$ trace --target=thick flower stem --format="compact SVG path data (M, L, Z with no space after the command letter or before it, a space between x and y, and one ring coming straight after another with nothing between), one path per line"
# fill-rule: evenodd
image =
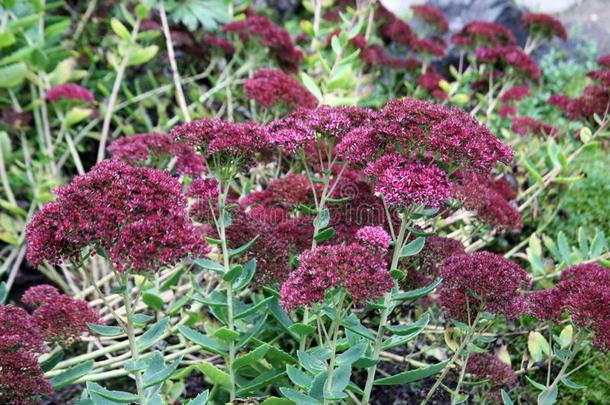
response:
M331 354L327 370L327 377L325 385L325 392L332 392L333 374L334 369L336 361L336 350L338 337L338 333L342 315L344 298L345 298L345 294L341 291L339 300L335 308L335 319L333 323L333 328L331 337L331 341L329 343ZM329 403L329 401L325 400L324 401L325 404Z
M390 291L384 295L384 308L381 313L377 332L373 347L372 359L378 361L380 357L381 346L388 317L391 311L390 307L391 303L392 292ZM405 213L402 218L401 224L398 236L395 243L391 266L392 270L397 268L401 249L404 242L408 222L408 218ZM368 368L368 371L362 400L362 404L368 404L369 402L372 389L376 373L377 363Z
M129 292L127 286L127 277L125 277L123 286L124 288L123 293L126 316L127 320L125 326L125 333L127 334L132 358L134 362L138 362L140 358L135 333L133 317L133 309ZM145 405L146 403L146 398L143 383L141 370L137 370L133 373L135 379L137 392L140 404Z
M229 252L227 244L225 219L226 211L225 203L227 194L230 187L228 184L223 189L223 185L221 182L221 186L218 198L219 198L219 210L218 227L222 250L224 270L226 274L230 269ZM230 401L233 402L236 397L236 391L235 372L233 366L236 354L235 342L232 340L229 344L229 357L227 363L227 367L229 372L231 385L230 390ZM233 292L231 283L227 282L226 290L227 298L227 319L228 327L231 331L235 331L233 307Z

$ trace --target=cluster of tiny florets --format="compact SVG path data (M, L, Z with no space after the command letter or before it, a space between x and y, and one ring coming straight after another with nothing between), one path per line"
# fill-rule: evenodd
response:
M506 27L495 23L482 21L474 21L467 24L451 37L451 42L458 46L474 49L480 46L490 46L513 45L518 43L513 33Z
M425 73L420 76L417 81L418 85L427 90L430 95L439 100L443 100L447 98L447 94L439 87L439 82L445 79L433 69L428 69Z
M155 133L144 133L120 138L109 145L108 149L113 159L122 160L133 165L144 165L156 167L174 157L177 159L175 165L177 174L184 174L192 176L199 176L206 170L204 161L202 157L196 154L193 148L184 143L178 142L174 142L171 135Z
M475 52L475 56L479 61L502 67L511 67L515 73L522 76L535 81L539 80L541 76L541 72L539 67L534 60L519 47L511 45L509 46L487 47L480 47Z
M76 299L66 295L60 294L58 290L48 285L41 285L29 288L22 297L23 302L36 307L31 315L32 321L47 342L58 344L62 346L68 346L78 339L82 334L88 331L88 323L99 324L101 320L98 312L89 306L86 301Z
M217 180L213 178L200 178L194 180L189 186L187 192L187 196L192 198L201 199L206 202L210 199L217 198L219 191L219 185Z
M66 83L52 88L48 90L46 94L46 98L51 102L56 102L61 100L76 101L82 101L88 103L93 103L95 100L93 93L89 90L79 85L72 83Z
M517 101L521 100L531 95L529 87L524 85L517 85L513 86L506 91L504 93L500 98L501 102Z
M518 290L522 287L527 287L530 283L530 275L521 267L500 255L487 252L479 252L468 255L451 256L444 261L440 274L444 281L438 289L440 304L447 316L458 320L471 322L479 311L484 311L504 315L509 318L514 319L526 312L527 306L524 295Z
M310 306L315 303L323 301L326 293L337 287L343 288L355 302L362 302L376 299L392 288L392 278L387 268L387 263L379 251L371 249L358 243L353 243L348 245L341 245L321 246L312 251L306 251L300 255L300 264L297 270L293 271L283 284L280 292L282 299L282 305L288 310L304 306Z
M434 6L426 5L412 5L411 7L413 14L424 21L436 30L439 34L443 34L447 33L449 29L449 25L447 20L442 11Z
M522 19L523 25L528 29L531 35L539 35L547 39L551 39L556 36L566 42L568 35L566 29L560 21L551 15L543 13L530 13L523 14Z
M503 388L509 388L515 385L517 381L517 375L509 365L503 362L496 356L486 353L475 353L470 355L466 368L466 371L471 374L478 380L489 380L490 386L490 393L493 401L498 401L502 402L499 391Z
M319 101L296 79L280 70L274 69L262 69L255 72L252 77L246 80L244 84L244 90L248 99L256 100L261 105L268 108L273 107L281 103L289 109L293 109L298 107L307 108L315 108Z
M513 118L512 123L512 128L513 132L523 136L530 134L538 136L550 136L554 137L558 135L558 130L554 126L547 124L543 122L527 116L517 117Z
M539 319L559 322L564 312L568 313L575 325L591 330L594 334L593 343L604 352L610 349L610 270L598 264L588 263L569 267L562 273L561 280L554 288L538 291L528 296L528 300L530 307L530 313Z
M173 265L189 254L199 255L207 252L207 246L204 240L195 232L186 212L186 200L180 183L168 173L148 168L134 167L118 161L106 160L95 166L89 173L75 178L71 184L56 189L57 200L46 205L34 217L26 229L28 244L28 259L35 266L45 260L56 265L68 260L80 261L86 248L93 254L100 251L106 253L118 271L144 271L153 272L164 266Z
M378 226L367 226L359 229L356 233L356 239L363 244L371 247L375 249L387 250L389 248L391 241L391 237L382 227Z
M303 54L296 46L287 30L276 25L267 17L248 12L246 19L241 21L236 21L226 24L223 28L224 32L234 33L238 33L242 41L247 41L252 37L257 38L263 46L267 47L270 53L277 61L281 68L291 72L296 72L303 59Z

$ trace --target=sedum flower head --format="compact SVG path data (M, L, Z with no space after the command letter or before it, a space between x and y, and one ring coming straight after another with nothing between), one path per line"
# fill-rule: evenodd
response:
M356 233L356 239L364 245L368 245L374 249L386 250L390 247L391 238L389 234L380 226L366 226L359 229Z
M490 392L493 401L501 401L500 392L501 388L509 388L515 385L517 381L517 375L509 365L503 362L496 356L486 353L475 353L470 355L466 367L466 371L474 376L478 380L489 380L491 386Z
M500 255L487 252L479 252L468 255L462 255L452 256L446 259L440 272L443 282L438 290L440 304L448 317L464 321L472 321L478 312L483 311L504 315L511 319L519 317L527 309L525 300L519 289L523 286L528 286L530 282L530 275L521 267Z
M154 272L165 266L171 266L190 254L197 255L205 254L208 250L207 245L194 229L186 213L186 199L182 192L181 184L167 172L146 168L134 167L118 161L107 160L99 163L89 173L75 178L71 184L56 189L57 200L46 205L34 217L26 229L28 244L28 259L35 267L45 260L53 264L59 264L67 260L80 260L87 249L92 254L100 252L108 256L118 271Z
M271 108L281 104L290 109L299 107L304 108L315 108L319 101L296 79L280 70L267 68L255 71L251 78L247 79L244 84L244 90L248 99L254 100L264 107Z
M560 21L551 15L544 13L535 13L527 12L522 17L523 26L529 31L530 35L539 35L549 40L556 36L566 42L568 35L566 29Z
M51 102L57 102L61 100L76 101L82 101L88 103L93 103L95 100L93 93L87 89L79 85L72 83L66 83L52 88L48 90L46 94L46 98Z

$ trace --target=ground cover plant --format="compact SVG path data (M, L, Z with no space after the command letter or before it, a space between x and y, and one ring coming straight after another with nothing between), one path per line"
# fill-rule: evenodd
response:
M610 57L583 49L577 60L557 50L560 42L575 41L553 16L522 10L518 33L493 22L471 21L452 33L441 10L425 4L397 10L390 2L305 0L287 15L264 3L209 0L84 1L4 1L0 6L0 258L0 404L152 404L459 404L604 403L608 394L610 328L610 255L607 241L608 133L610 98Z

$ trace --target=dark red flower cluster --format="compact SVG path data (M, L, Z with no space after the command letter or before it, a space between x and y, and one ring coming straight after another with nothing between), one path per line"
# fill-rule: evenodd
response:
M359 229L356 233L356 239L364 245L368 245L374 249L378 249L384 251L388 249L390 245L391 239L390 235L380 226L367 226Z
M167 134L151 133L140 134L122 137L110 144L108 148L112 158L124 161L132 165L146 165L154 167L164 167L172 157L176 157L176 172L181 175L183 174L195 177L200 175L206 171L204 159L195 152L193 148L184 143L178 142L174 142L173 137Z
M397 207L412 207L418 205L429 207L439 207L450 197L451 183L446 174L441 169L434 165L428 165L415 161L408 161L401 153L387 154L369 165L365 172L375 179L375 193L382 196L388 204Z
M289 174L278 179L272 179L264 190L253 192L244 197L241 202L244 206L259 205L266 207L282 207L288 209L294 208L300 204L305 204L313 200L313 196L311 183L305 175L297 174Z
M232 42L225 38L220 37L212 34L206 33L202 39L202 43L206 45L211 48L219 49L225 54L229 56L233 55L235 52L235 47Z
M247 98L255 100L264 107L271 108L281 103L289 109L293 109L298 107L307 108L315 108L318 104L318 100L296 79L280 70L267 68L256 71L251 78L247 79L244 84L244 90Z
M597 63L600 66L606 69L610 69L610 54L605 54L607 55L602 55L602 56L598 58Z
M83 101L89 103L93 103L95 100L93 93L87 89L79 85L72 83L67 83L52 88L48 90L46 94L46 98L51 102L56 102L61 100L78 101Z
M575 325L591 330L595 336L593 343L602 351L608 351L610 347L610 270L596 263L589 263L571 266L564 271L558 284L552 289L542 290L530 295L528 299L530 306L530 312L539 319L548 320L555 322L559 322L564 311L568 313Z
M88 331L88 323L100 324L101 320L98 311L90 307L86 301L76 299L59 293L57 289L48 285L41 285L29 288L21 298L22 302L36 307L31 316L33 322L46 341L63 346L68 346L78 339L84 333Z
M437 57L441 57L445 55L447 46L446 42L442 38L438 37L430 38L422 38L414 37L411 41L410 46L413 51L417 54L422 56L429 55Z
M474 55L480 62L492 64L498 67L504 68L509 67L517 74L529 79L537 81L540 79L541 73L540 69L534 60L519 47L510 45L512 46L484 47L477 48Z
M441 75L437 73L435 69L431 68L433 69L428 69L425 73L420 76L417 81L418 85L427 90L429 94L438 100L444 100L447 98L447 94L439 87L439 82L445 79Z
M385 7L381 6L377 9L375 16L376 20L381 21L381 23L378 28L378 34L385 40L394 42L401 45L410 46L412 40L416 35L408 24L388 10Z
M303 54L296 46L287 30L276 25L267 17L248 12L247 16L244 20L231 22L225 25L223 29L225 32L238 33L242 41L247 41L252 37L256 37L262 45L268 48L272 57L276 59L281 68L291 72L296 72L303 59Z
M523 117L515 117L512 122L512 131L520 135L525 136L530 134L538 136L549 136L556 137L558 134L558 130L553 126L537 120L531 117L525 116Z
M509 201L515 198L515 193L509 193L511 187L501 186L505 183L494 181L490 175L475 173L458 173L457 177L459 178L453 189L453 197L462 202L465 209L476 212L477 218L486 223L499 230L519 230L523 225L521 214Z
M56 189L57 200L46 205L34 217L26 229L28 244L28 259L35 267L45 260L56 265L68 259L79 260L90 247L89 254L100 252L107 255L114 264L117 271L154 272L162 267L173 265L189 254L199 256L208 252L208 246L193 228L186 211L186 200L180 183L168 173L153 169L136 167L115 160L106 160L93 167L89 173L75 178L71 184Z
M51 384L44 378L36 354L45 351L44 342L39 330L26 310L17 307L0 305L0 403L7 404L36 404L41 402L41 397L52 392Z
M607 88L610 88L610 70L598 70L596 71L592 71L587 73L587 76L597 81L601 84Z
M454 239L436 236L431 236L426 238L424 247L420 253L410 258L401 260L400 264L400 268L405 268L407 271L405 278L401 281L401 286L406 290L418 288L426 286L432 283L435 279L439 277L439 272L445 259L452 256L465 254L464 245L459 241Z
M269 144L268 134L264 127L254 123L237 123L214 119L204 118L179 125L171 129L170 134L176 142L185 141L200 152L206 158L208 165L215 166L235 163L236 159L243 162L249 162L254 156L256 152L266 151Z
M500 97L500 101L505 102L518 101L523 99L531 95L529 87L524 85L517 85L510 88Z
M564 112L568 118L573 119L583 118L592 120L595 114L602 116L607 112L610 105L610 89L597 85L588 85L579 97L573 98L562 95L553 95L548 99L548 103L556 106Z
M446 18L441 10L433 6L427 5L412 5L411 8L415 16L421 19L433 28L437 32L440 34L444 34L448 32L449 28L448 22Z
M504 118L505 118L518 115L518 110L516 106L509 104L501 104L498 110L499 115Z
M566 42L568 35L566 29L560 21L551 15L543 13L533 13L529 12L524 14L522 17L523 26L530 32L530 35L539 35L549 40L556 36Z
M364 36L359 35L350 40L350 43L356 48L360 50L359 58L370 65L381 65L390 67L396 69L411 71L418 69L423 64L419 60L411 57L405 58L396 57L387 52L383 45L377 44L368 44Z
M503 362L496 356L485 353L475 353L470 355L466 368L466 371L471 374L478 380L489 380L490 386L490 393L493 401L498 401L502 402L501 397L501 388L509 388L515 385L517 381L517 375L509 365Z
M210 178L200 178L195 180L189 185L186 196L205 200L207 203L207 200L212 199L218 196L219 190L219 185L216 179Z
M447 316L462 321L472 321L479 311L484 311L503 315L509 318L514 319L525 313L527 309L527 303L519 288L529 286L531 277L524 269L500 255L487 252L478 252L468 255L460 255L452 256L446 259L440 272L443 282L438 290L440 304Z
M518 42L512 32L504 26L495 23L482 21L474 21L467 24L451 37L451 42L455 45L472 49L475 49L481 46L491 46L514 45Z
M393 282L381 249L372 249L370 245L364 246L358 242L347 245L341 245L321 246L312 251L306 251L300 255L300 266L293 272L283 284L280 292L283 306L287 310L303 306L310 306L317 302L323 302L325 293L337 287L343 288L352 298L356 302L363 302L376 299L392 288Z

